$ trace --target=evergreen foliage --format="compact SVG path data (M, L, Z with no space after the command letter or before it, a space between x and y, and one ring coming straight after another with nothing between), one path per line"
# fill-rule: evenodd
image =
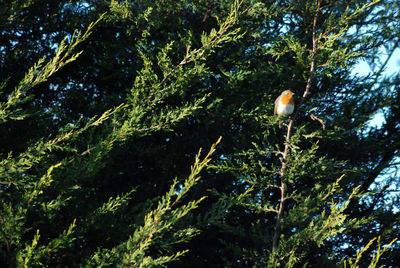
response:
M385 267L395 267L400 263L399 190L397 186L400 148L400 72L386 76L385 70L390 58L399 48L400 25L399 3L391 0L355 1L181 0L160 0L30 1L2 1L0 12L0 136L0 264L5 267ZM295 92L295 111L289 118L273 116L274 99L286 88ZM368 75L354 74L354 67L362 61L367 62L372 70ZM375 127L370 121L377 115L384 119ZM203 157L199 148L211 148Z

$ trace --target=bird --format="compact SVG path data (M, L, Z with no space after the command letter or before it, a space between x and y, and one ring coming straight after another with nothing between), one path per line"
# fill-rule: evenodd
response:
M294 93L290 90L286 90L282 92L280 96L276 98L275 102L274 111L274 115L282 115L286 116L292 114L294 110L294 101L293 97Z

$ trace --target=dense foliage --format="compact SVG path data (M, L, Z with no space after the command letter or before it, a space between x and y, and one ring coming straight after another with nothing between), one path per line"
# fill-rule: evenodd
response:
M381 265L393 268L400 263L399 190L397 186L400 148L400 72L385 75L385 68L392 54L399 48L400 26L400 7L398 1L332 1L204 0L48 1L27 0L23 1L0 1L0 136L0 265L7 267L160 267L363 267ZM274 99L286 88L296 93L296 111L289 117L273 116ZM368 62L372 70L369 75L359 75L353 70L362 61ZM380 124L372 125L370 120L378 115L382 118Z

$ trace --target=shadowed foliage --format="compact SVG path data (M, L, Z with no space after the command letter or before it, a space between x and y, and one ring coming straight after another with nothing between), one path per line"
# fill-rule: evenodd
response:
M0 245L0 263L8 267L355 267L395 266L399 264L399 190L397 186L400 148L400 101L399 71L386 76L385 67L399 45L399 4L395 1L326 1L210 0L0 1ZM278 117L273 114L274 99L287 88L295 93L295 112L289 117ZM363 60L372 67L369 75L358 75L355 68ZM370 120L377 116L383 119L375 127Z

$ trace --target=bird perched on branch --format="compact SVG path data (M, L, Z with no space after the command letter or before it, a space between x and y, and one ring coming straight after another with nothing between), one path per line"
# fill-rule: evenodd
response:
M294 93L290 90L286 90L281 93L281 94L275 101L274 114L283 115L289 115L293 113L294 109L294 101L293 97Z

